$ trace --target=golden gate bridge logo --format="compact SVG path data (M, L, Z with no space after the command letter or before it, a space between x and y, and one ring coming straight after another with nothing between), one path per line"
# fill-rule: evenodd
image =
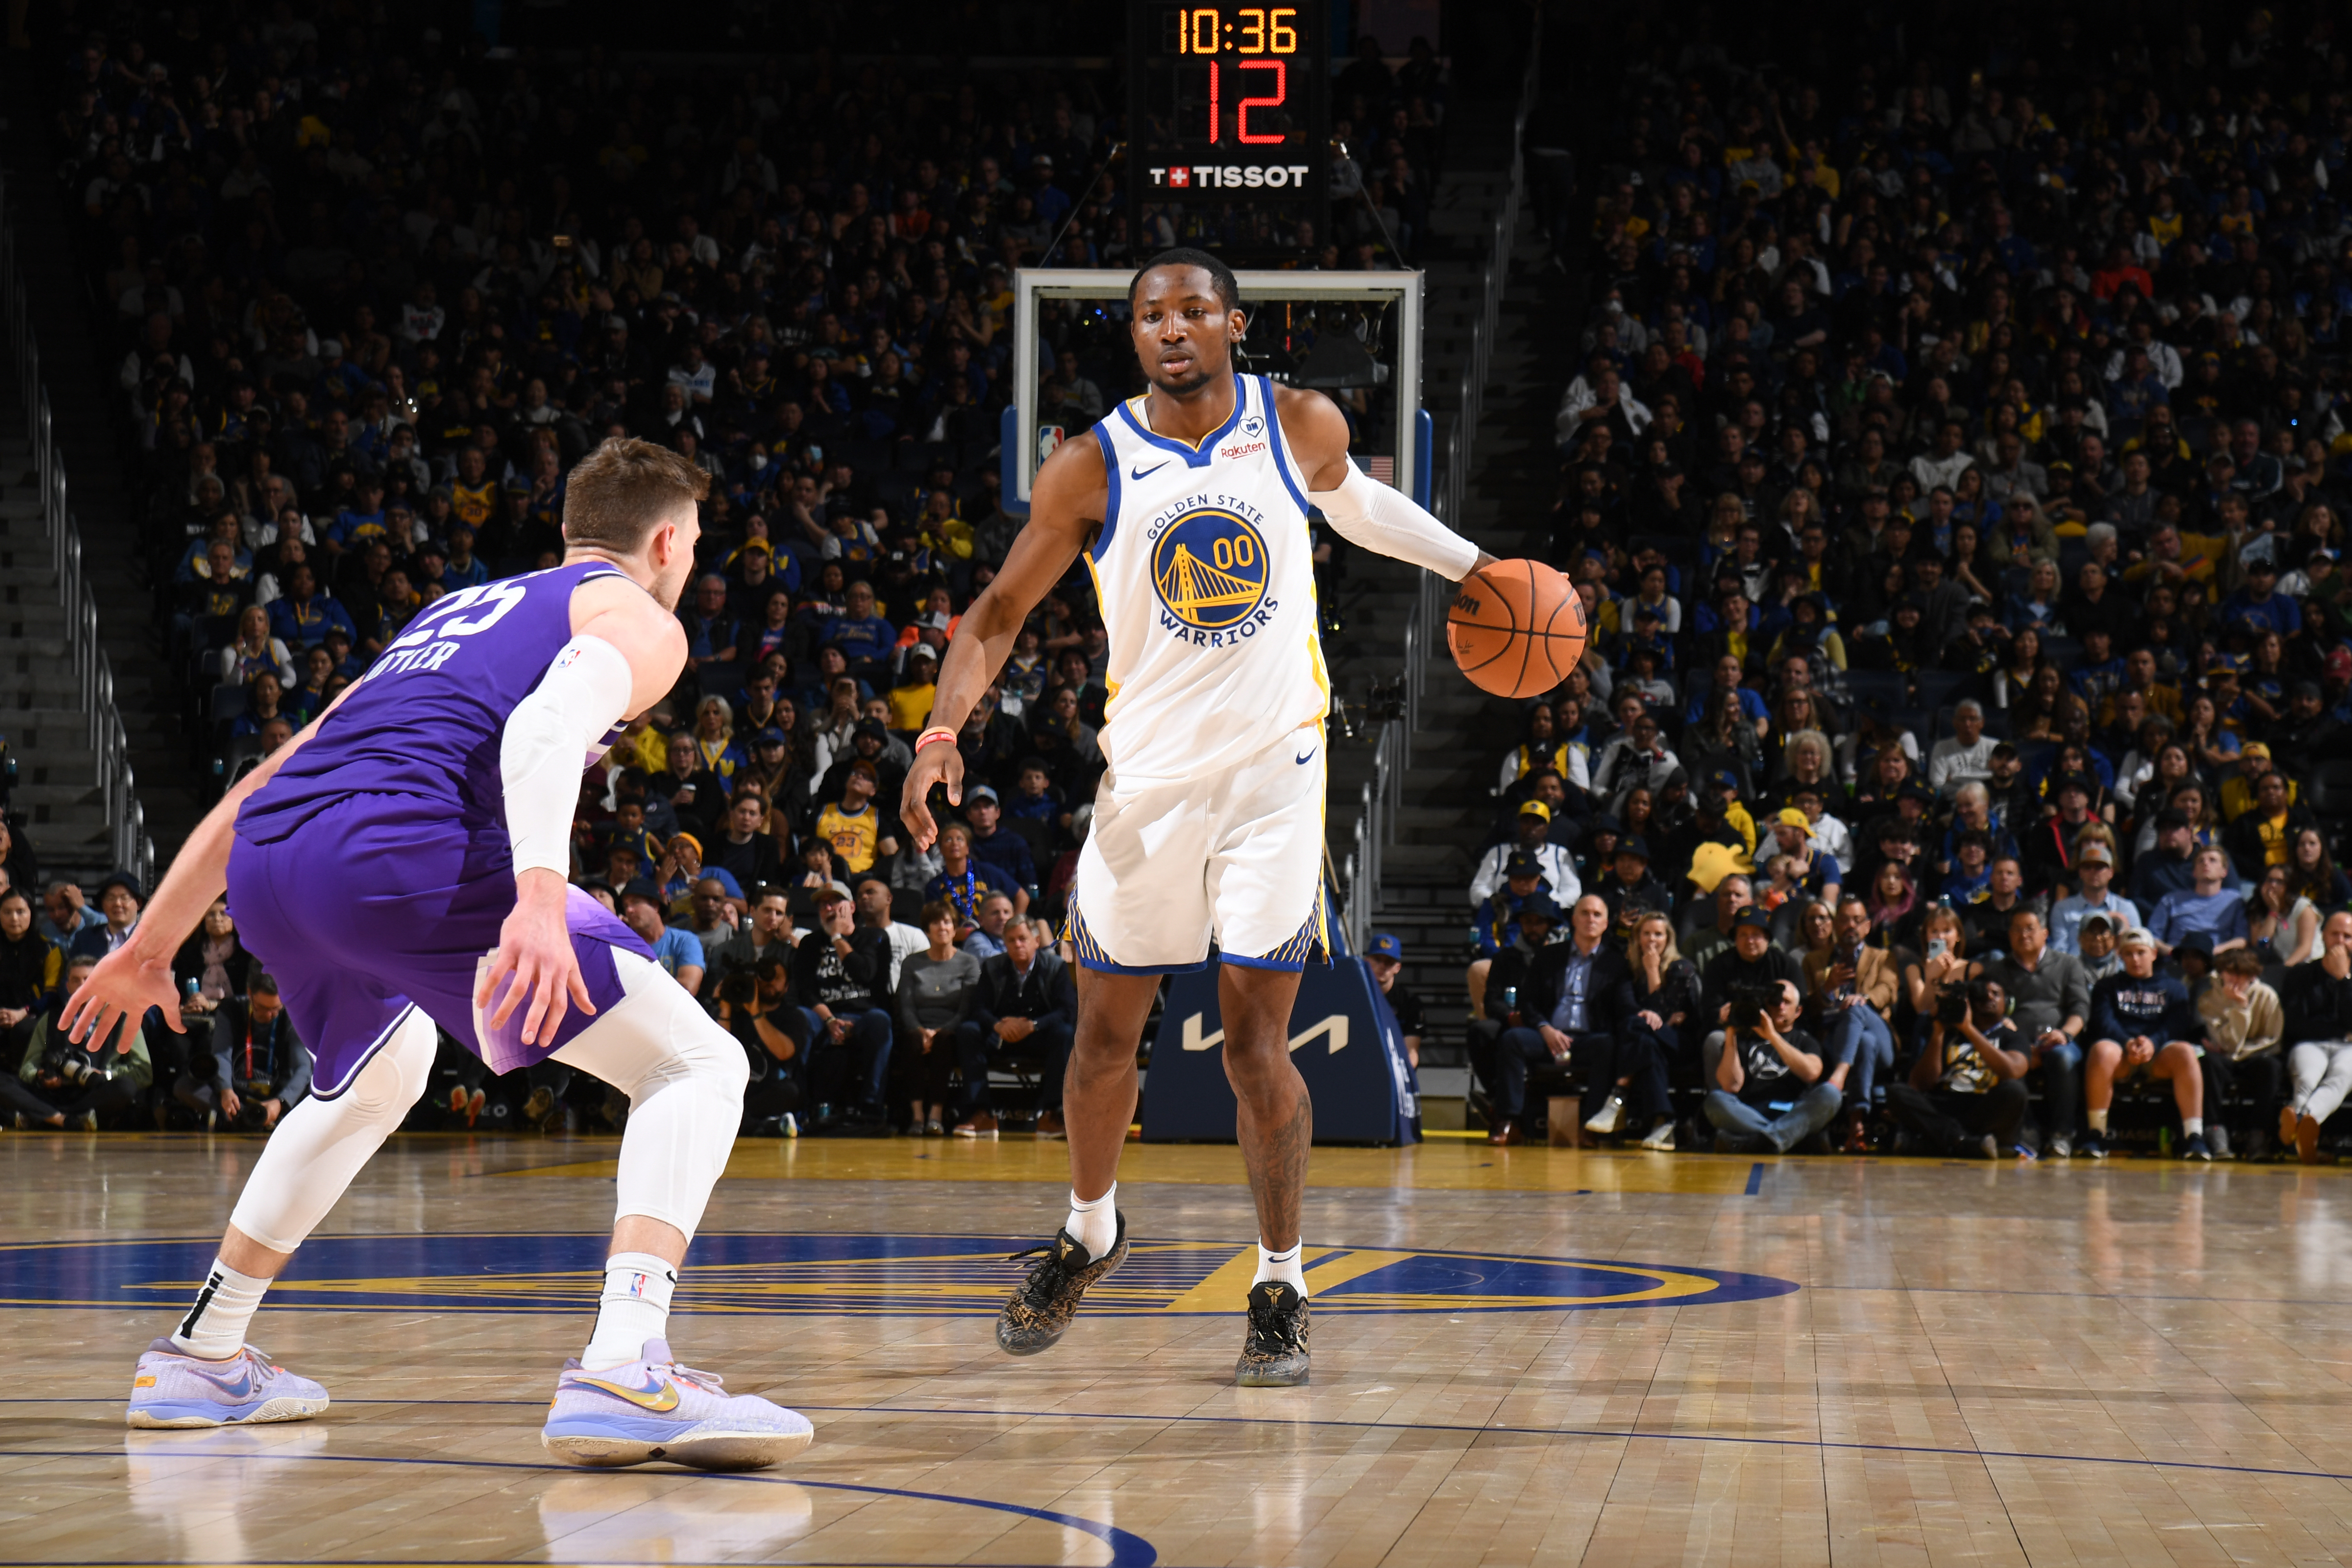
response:
M1268 571L1265 543L1255 529L1236 513L1218 509L1200 509L1179 517L1161 532L1152 551L1152 577L1155 589L1166 610L1187 627L1219 631L1245 620L1264 600Z

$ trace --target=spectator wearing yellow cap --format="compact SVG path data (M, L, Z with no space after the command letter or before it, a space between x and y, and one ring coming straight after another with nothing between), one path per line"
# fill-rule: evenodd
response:
M1514 840L1490 847L1482 858L1471 882L1469 900L1475 908L1488 900L1505 882L1507 864L1515 852L1533 856L1554 900L1570 903L1581 894L1581 883L1567 847L1549 841L1553 817L1550 806L1538 799L1523 803L1516 816Z
M2260 741L2243 745L2237 772L2222 783L2221 793L2221 815L2225 823L2232 823L2257 805L2262 777L2273 771L2273 760L2270 746ZM2299 800L2299 788L2291 777L2287 782L2286 804L2293 805Z
M1842 869L1835 858L1819 848L1811 837L1811 819L1797 806L1785 807L1769 819L1778 851L1790 859L1789 873L1790 883L1805 894L1836 908L1841 886Z

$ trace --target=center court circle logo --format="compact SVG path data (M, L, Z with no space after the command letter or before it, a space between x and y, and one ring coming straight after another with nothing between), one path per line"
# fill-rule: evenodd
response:
M1154 544L1151 560L1152 584L1164 609L1186 628L1213 632L1234 627L1247 620L1265 599L1269 571L1265 540L1252 524L1232 510L1202 507L1180 515L1160 532Z
M761 1315L993 1316L1027 1266L1007 1258L1034 1238L983 1236L702 1234L696 1238L685 1309ZM1794 1281L1690 1266L1441 1251L1309 1247L1304 1263L1317 1313L1367 1314L1567 1310L1727 1304L1793 1293ZM425 1235L312 1238L268 1295L270 1310L583 1314L602 1283L607 1237L596 1235ZM201 1285L217 1242L192 1239L0 1247L0 1305L180 1310ZM1087 1293L1087 1316L1226 1315L1242 1310L1257 1258L1254 1246L1226 1242L1137 1239L1124 1266Z

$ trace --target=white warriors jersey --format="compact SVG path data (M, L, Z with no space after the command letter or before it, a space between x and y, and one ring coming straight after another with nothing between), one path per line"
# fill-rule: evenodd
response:
M1087 553L1108 638L1106 719L1099 741L1118 787L1171 783L1209 774L1261 752L1295 729L1322 721L1329 708L1329 686L1318 640L1305 478L1284 441L1267 378L1239 374L1231 417L1196 446L1150 431L1145 397L1128 400L1093 427L1108 479L1108 504L1100 534Z

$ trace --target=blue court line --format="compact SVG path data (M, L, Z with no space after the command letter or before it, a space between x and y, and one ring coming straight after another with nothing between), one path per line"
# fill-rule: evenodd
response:
M1362 1431L1446 1433L1477 1437L1488 1435L1786 1447L1803 1449L2061 1462L2352 1482L2352 1473L2122 1457L1832 1440L1563 1427L1557 1428L1293 1417L877 1405L831 1406L798 1404L792 1407L803 1413L968 1416L1031 1420L1073 1420L1271 1426L1282 1428L1328 1427ZM796 1483L943 1500L1027 1514L1061 1522L1109 1541L1117 1527L1013 1505L977 1500L814 1481ZM354 1463L470 1465L571 1473L571 1468L497 1462L352 1456L283 1456ZM352 1400L337 1402L349 1405L544 1405L535 1400ZM48 1458L50 1451L0 1448L0 1459L18 1455ZM58 1451L59 1457L107 1457L108 1451ZM26 1403L118 1403L111 1400L63 1399ZM718 1479L786 1480L791 1478L721 1477ZM1128 1568L1128 1561L1114 1556L1111 1568ZM1150 1559L1137 1559L1135 1568L1144 1568ZM278 1457L207 1455L212 1458Z
M1757 1162L1752 1166L1746 1184L1745 1195L1754 1196L1759 1193L1764 1179L1766 1167L1762 1162Z
M1108 1523L1026 1505L949 1494L789 1477L719 1472L683 1472L701 1479L728 1482L795 1486L973 1507L1041 1521L1093 1536L1111 1548L1107 1568L1154 1568L1158 1551L1144 1538ZM194 1449L174 1452L165 1445L141 1444L141 1458L309 1463L375 1464L511 1470L565 1476L583 1474L579 1467L505 1461L347 1455L228 1454ZM122 1450L68 1450L0 1449L5 1457L121 1459ZM103 1568L108 1560L89 1560L79 1568Z

